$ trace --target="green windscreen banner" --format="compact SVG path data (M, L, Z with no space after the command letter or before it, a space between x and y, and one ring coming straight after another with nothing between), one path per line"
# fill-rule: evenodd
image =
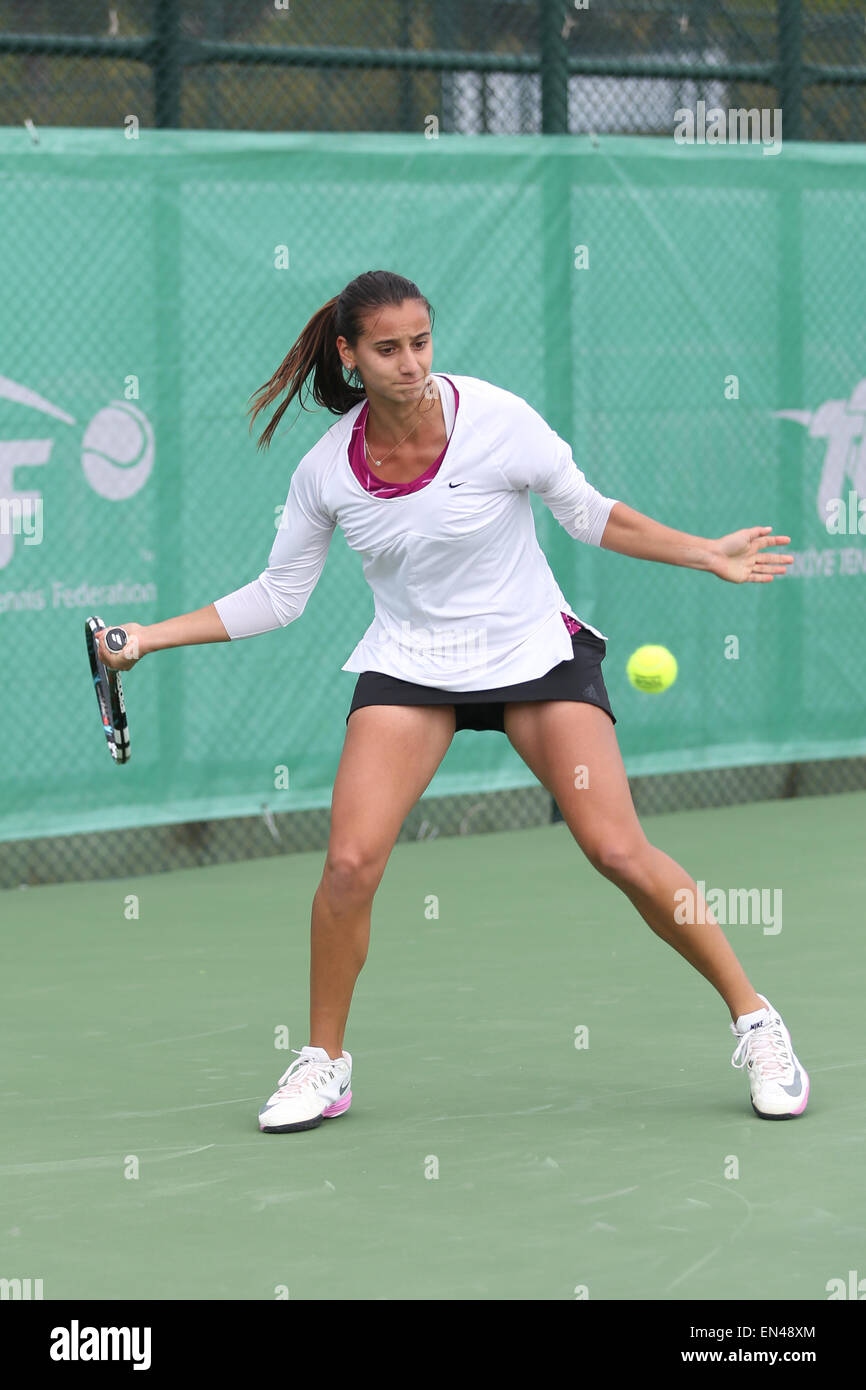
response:
M312 313L363 270L392 269L416 282L435 308L433 370L482 378L523 396L566 441L592 486L671 528L708 539L760 524L789 537L794 564L772 583L732 585L705 573L578 544L533 496L538 539L573 610L607 635L604 671L627 771L642 774L866 754L866 275L866 152L855 145L680 145L675 139L215 133L42 129L0 130L0 644L0 837L7 839L329 806L356 675L340 670L374 615L359 556L336 530L322 575L299 621L252 639L154 652L123 678L132 740L129 764L114 765L100 727L84 644L85 618L148 624L195 610L249 582L265 567L295 465L335 420L326 410L288 407L267 453L254 447L270 411L249 431L249 399L280 364ZM466 730L456 735L427 796L532 785L535 779L502 733ZM645 642L669 647L680 668L675 684L658 696L635 691L625 675L628 656Z

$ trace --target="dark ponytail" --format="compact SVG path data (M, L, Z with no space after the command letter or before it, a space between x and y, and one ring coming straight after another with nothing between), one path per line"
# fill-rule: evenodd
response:
M275 373L254 395L259 398L251 410L250 431L257 415L288 387L288 393L260 437L257 448L269 447L272 436L285 410L297 394L302 409L306 409L303 391L311 393L316 403L337 415L343 415L366 397L363 382L355 368L347 378L336 344L337 337L343 336L353 348L363 330L362 315L366 310L399 304L408 299L419 299L427 308L432 324L433 312L428 301L413 282L392 272L372 271L358 276L313 315ZM313 374L312 390L306 379Z

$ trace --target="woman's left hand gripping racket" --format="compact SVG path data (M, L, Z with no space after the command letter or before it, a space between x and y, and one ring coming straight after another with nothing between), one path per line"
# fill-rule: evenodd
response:
M103 727L113 759L118 763L128 762L130 755L130 745L128 725L120 675L118 671L106 666L99 656L96 634L104 630L105 625L98 617L91 616L86 621L85 627L88 655ZM121 627L113 627L105 633L105 645L111 652L121 652L129 639L126 630Z

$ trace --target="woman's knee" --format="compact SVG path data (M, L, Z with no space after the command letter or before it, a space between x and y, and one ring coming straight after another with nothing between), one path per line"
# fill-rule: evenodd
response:
M330 899L341 900L364 900L373 897L384 872L387 857L360 846L345 846L328 851L322 877L322 886Z
M592 864L603 876L620 885L640 885L646 880L652 847L647 840L622 839L614 835L597 839L585 851Z

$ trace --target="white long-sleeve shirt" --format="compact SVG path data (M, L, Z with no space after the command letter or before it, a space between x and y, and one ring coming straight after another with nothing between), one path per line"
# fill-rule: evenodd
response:
M537 678L574 653L562 615L565 611L601 638L605 635L577 615L563 596L537 539L529 494L537 493L573 539L599 546L614 499L603 496L588 483L565 443L530 405L515 394L477 378L436 374L449 442L429 480L411 492L381 483L375 494L362 486L349 461L353 430L367 403L361 402L339 419L301 460L294 473L267 567L254 581L216 601L215 607L231 639L255 636L299 619L321 573L336 525L350 547L361 555L364 573L374 597L374 619L342 668L348 672L379 671L416 683L455 691L492 689Z

